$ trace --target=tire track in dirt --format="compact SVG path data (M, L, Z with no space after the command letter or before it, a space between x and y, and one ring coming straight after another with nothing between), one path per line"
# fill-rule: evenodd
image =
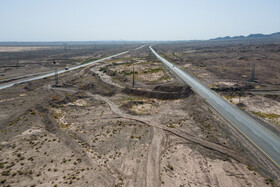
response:
M101 96L99 95L95 95L88 92L86 92L88 95L93 97L96 99L100 99L107 103L112 111L117 114L123 117L124 118L134 120L163 130L171 133L175 135L184 139L200 145L209 149L217 151L226 155L238 161L243 163L247 163L248 161L245 157L241 156L241 153L239 154L235 151L228 147L204 140L196 137L181 130L177 129L172 129L160 124L155 121L151 119L144 119L140 117L127 114L123 113L113 102L106 97Z
M87 165L92 166L93 164L91 159L83 154L81 154L83 151L78 143L68 134L59 128L59 124L58 123L53 117L50 110L42 105L37 105L36 108L37 111L40 112L42 117L42 121L45 126L45 130L52 134L56 135L60 140L76 154L80 156L87 164Z
M147 157L146 174L145 172L146 178L146 186L149 187L159 187L160 185L160 159L161 143L163 136L163 130L159 128L155 127L153 127L153 136L149 149ZM124 113L120 110L118 106L113 103L112 101L105 97L99 95L95 95L89 92L86 92L88 95L100 100L105 101L113 112L124 118L135 120L136 120L143 123L143 121L141 118L132 116ZM145 122L145 124L148 124L150 122Z
M146 186L149 187L159 187L160 185L160 160L161 146L161 142L163 138L163 133L164 133L162 129L155 126L153 128L153 136L149 149L147 157L146 173ZM89 92L86 92L88 95L94 97L95 99L99 99L106 102L109 106L112 111L120 116L124 118L129 119L135 120L150 125L148 119L147 121L142 119L141 118L129 115L122 112L117 105L115 105L112 101L105 97L99 95L95 95Z
M155 126L153 128L153 136L149 149L147 157L146 166L146 170L145 174L146 178L145 182L147 187L159 187L160 185L160 162L161 146L161 142L163 138L164 133L162 129ZM107 103L112 111L116 114L123 118L135 120L140 122L143 123L143 121L141 118L132 116L124 113L120 110L118 106L113 103L112 101L105 97L99 95L93 94L89 92L84 92L88 95L94 98L94 99L101 100ZM64 91L68 91L68 88L56 88L58 89L56 90ZM78 91L78 90L70 88L69 89L70 92ZM144 123L149 125L149 121L145 121Z
M228 147L204 140L196 137L181 130L177 129L171 129L165 126L160 124L152 119L144 119L140 117L130 115L125 113L113 102L107 97L106 97L88 92L84 92L89 96L97 100L101 100L107 103L112 111L113 112L123 118L137 121L146 125L153 126L153 136L151 144L149 150L147 159L146 178L146 186L160 186L159 168L160 162L160 155L161 141L163 138L163 131L165 131L175 135L176 136L199 145L206 148L222 153L239 162L247 164L248 160L240 154ZM62 91L67 91L68 87L67 89L59 89ZM68 91L74 91L72 88Z
M159 187L160 185L160 160L161 148L161 144L163 137L163 130L155 127L153 127L153 136L151 144L150 144L147 158L146 173L146 186L149 187Z

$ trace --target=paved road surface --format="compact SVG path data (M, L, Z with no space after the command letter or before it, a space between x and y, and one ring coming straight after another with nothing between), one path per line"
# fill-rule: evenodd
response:
M20 79L31 77L37 75L47 74L52 72L54 71L49 71L45 72L42 72L36 73L25 75L20 76L16 77L13 77L5 79L1 79L0 82L0 83L9 82Z
M22 79L11 82L12 83L2 84L0 86L0 90L10 87L14 86L16 84L27 82L35 80L42 79L48 77L53 76L56 74L53 72L51 73L46 74L38 76L37 76L30 78ZM58 73L59 74L67 72L73 70L90 65L93 65L91 64L95 63L112 58L113 57L119 56L129 52L130 51L126 51L121 53L120 53L107 57L97 60L84 64L69 68L68 70L59 70Z
M139 47L133 50L137 50L142 48L146 46L147 45L143 45Z
M240 132L252 143L268 158L269 158L276 167L280 170L280 138L277 134L266 128L261 124L232 104L223 99L223 98L210 89L195 78L189 75L176 66L166 60L156 53L150 45L150 50L154 53L157 58L161 60L164 64L187 83L196 92L200 95L211 105L231 124Z

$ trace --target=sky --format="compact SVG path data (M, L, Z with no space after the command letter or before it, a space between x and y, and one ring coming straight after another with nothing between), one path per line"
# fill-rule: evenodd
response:
M75 41L130 40L136 41L145 40L201 40L225 36L248 35L254 33L261 33L268 34L276 32L280 32L280 0L0 0L0 41Z

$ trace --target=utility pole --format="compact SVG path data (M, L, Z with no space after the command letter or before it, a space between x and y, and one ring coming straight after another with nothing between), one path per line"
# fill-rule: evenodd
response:
M57 88L58 84L58 73L57 66L55 66L55 85ZM53 61L54 66L56 63L56 61Z
M254 78L255 70L255 64L253 64L252 67L251 77L250 82L254 82Z
M133 67L133 77L132 86L134 89L135 81L135 76L134 73L135 75L134 69L134 65Z

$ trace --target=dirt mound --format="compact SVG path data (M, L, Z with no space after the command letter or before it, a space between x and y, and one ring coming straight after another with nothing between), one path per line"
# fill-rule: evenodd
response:
M68 81L62 85L64 86L62 87L70 87L70 85L75 85L75 87L85 91L88 91L94 94L99 94L105 96L111 96L115 95L118 91L117 87L116 87L113 85L107 83L102 80L101 79L97 74L93 73L94 74L85 72L86 78L85 78L81 76L73 77L73 79Z
M94 83L90 83L83 86L82 89L85 90L89 91L94 94L98 94L106 96L111 96L115 95L117 90L114 86L107 84L104 82L101 83L103 84L97 83L98 84Z
M264 97L272 99L277 101L280 102L280 96L278 95L272 95L266 94L268 95L264 95Z
M130 108L135 105L142 105L147 102L139 101L132 101L127 103L121 106L124 106L122 107Z
M128 114L137 115L150 115L157 112L158 104L153 100L149 100L147 101L131 101L122 105L120 108L127 112Z
M29 81L31 82L21 83L27 85L23 87L25 88L24 89L28 91L33 91L33 90L42 86L47 82L49 82L45 79L41 79L43 80Z
M105 73L110 76L115 78L115 79L119 80L123 82L127 82L128 80L126 77L120 74L116 71L113 71L109 69L110 68L108 67L112 65L108 65L107 66L100 68L99 71L103 71L101 72Z
M212 90L222 92L232 92L243 91L250 90L256 88L252 85L245 85L243 86L239 86L227 87L211 88Z
M154 91L142 90L138 89L126 88L121 91L124 93L129 94L137 96L152 98L155 98L163 100L172 99L186 98L187 97L192 94L193 94L193 92L190 87L185 87L185 88L178 92Z
M49 101L49 102L51 105L52 106L61 105L68 104L68 103L76 101L78 99L88 98L88 96L81 92L76 92L78 93L71 94L73 95L69 94L62 97L53 96Z
M247 106L243 103L242 103L235 104L239 107L245 107Z
M188 89L188 86L168 85L159 85L153 88L154 91L171 92L183 92Z

